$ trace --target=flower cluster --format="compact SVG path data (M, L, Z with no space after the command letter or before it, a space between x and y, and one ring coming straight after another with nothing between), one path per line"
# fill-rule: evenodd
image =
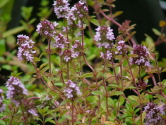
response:
M8 80L6 84L7 89L8 87L7 95L7 99L10 99L11 98L13 103L17 106L19 106L22 101L27 94L27 90L19 79L15 77L11 76Z
M139 80L138 84L137 82L138 88L145 90L143 89L146 89L147 85L147 83L145 81Z
M66 89L62 92L65 92L65 94L67 97L68 98L73 98L77 93L77 95L81 95L83 93L81 93L79 88L73 81L69 80L66 82L65 81L66 85Z
M117 54L122 55L127 53L127 48L128 50L126 43L125 45L125 41L122 40L118 42L117 47L116 47L118 51Z
M6 108L6 106L3 102L4 96L2 95L3 91L4 90L0 89L0 112L3 112Z
M79 53L80 52L72 52L72 50L68 49L65 50L60 53L60 55L66 63L67 62L68 62L72 60L72 58L74 58L78 57Z
M19 46L18 51L17 55L19 60L22 61L23 61L23 60L32 62L34 58L34 54L37 52L33 50L34 44L35 43L31 40L30 40L28 36L24 35L18 35L17 37L18 37L17 41L18 41L17 43L20 47Z
M145 106L145 110L144 110L146 113L146 119L145 117L146 123L144 124L149 125L160 125L158 124L163 125L164 125L164 119L159 115L165 115L165 106L164 105L160 106L155 105L155 104L151 102L146 105L148 106Z
M112 53L111 52L107 50L106 53L100 52L100 57L107 60L111 60L112 57Z
M36 31L42 36L48 38L53 37L56 33L55 29L58 24L58 23L55 22L53 23L47 20L43 20L45 21L41 21L37 26L37 27Z
M54 39L55 39L55 42L52 42L52 45L56 48L62 49L68 46L66 45L70 43L67 41L67 37L66 39L63 34L60 33L56 35Z
M113 31L114 30L109 28L111 27L104 26L100 26L95 30L97 31L95 37L94 35L94 40L98 42L97 45L99 48L102 47L107 48L105 49L112 48L110 47L114 44L112 42L112 44L109 42L115 39Z
M140 66L148 66L149 68L150 64L148 57L149 53L150 54L148 50L145 46L139 45L134 45L133 48L133 52L132 50L131 54L135 54L139 56L135 57L131 57L130 59L130 63L133 64Z
M81 21L85 19L86 17L87 19L88 9L89 8L87 8L85 3L82 1L80 1L70 9L74 12L73 13L77 19L80 19Z
M69 4L67 0L56 0L56 2L55 0L53 5L54 7L54 11L58 18L67 18L68 14L69 10L70 12Z

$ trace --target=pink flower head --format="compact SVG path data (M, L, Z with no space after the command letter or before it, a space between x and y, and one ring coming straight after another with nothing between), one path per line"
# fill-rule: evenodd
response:
M6 108L6 106L3 102L4 97L2 93L4 92L2 91L4 90L0 89L0 112L3 112Z
M56 40L52 42L52 44L55 48L59 48L62 49L68 46L69 42L67 42L67 38L65 38L63 34L60 33L57 35L56 36L54 39Z
M53 37L56 33L55 29L58 24L58 23L55 22L53 23L47 20L43 20L45 21L41 21L37 26L37 27L36 31L41 35L44 37L49 38L49 37Z
M54 11L58 18L67 18L68 14L70 10L68 1L66 0L56 0L56 2L55 0L53 5L54 7Z
M107 60L111 60L112 58L112 53L111 52L107 50L107 52L106 53L100 52L100 57Z
M75 7L72 7L72 10L76 18L80 20L84 20L86 17L87 19L88 9L86 5L83 1L79 1L78 3L73 6Z
M15 77L11 76L8 80L6 84L7 89L8 87L7 95L7 99L12 99L12 102L17 106L19 106L22 101L27 94L27 90L19 79Z
M125 41L122 40L118 42L117 47L116 47L118 51L117 54L122 55L127 53L127 44L126 46Z
M17 55L19 60L22 61L23 61L23 60L32 62L34 58L34 54L37 52L33 50L34 44L35 43L31 40L30 40L28 36L22 35L18 35L17 38L18 36L17 42L18 40L17 44L21 47L18 48L18 51Z
M150 65L150 64L148 57L149 53L150 54L148 50L145 46L139 45L134 45L133 48L133 52L132 50L131 54L135 54L139 56L138 57L134 57L130 58L130 63L133 64L140 66L145 66L149 67Z
M109 42L115 39L113 31L114 30L109 28L111 27L103 26L99 26L96 30L96 36L95 34L94 39L97 43L98 41L97 45L98 47L111 48L112 44Z
M79 91L81 90L79 88L73 81L69 80L66 82L65 81L66 85L66 89L62 92L65 92L65 94L67 97L68 98L72 98L76 96L75 94L79 95L83 94Z
M166 111L165 105L159 106L155 105L155 104L151 102L147 104L144 109L145 109L144 112L146 112L145 122L146 120L145 125L164 125L165 121L164 123L164 118L163 118L159 115L165 115L165 109Z

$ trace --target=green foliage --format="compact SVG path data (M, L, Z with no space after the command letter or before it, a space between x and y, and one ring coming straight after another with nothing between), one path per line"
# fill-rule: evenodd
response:
M114 0L107 1L101 0L94 1L88 0L87 3L89 6L94 7L94 14L101 14L101 18L95 18L99 15L89 15L82 20L76 19L73 23L77 24L71 31L62 32L62 26L68 26L66 18L65 20L57 22L60 24L55 28L56 32L54 38L44 38L37 33L34 24L37 18L31 18L34 7L21 7L21 14L23 18L21 21L21 26L6 31L6 26L10 18L10 13L3 14L0 18L0 23L5 24L0 31L2 35L0 38L0 63L2 64L1 69L12 71L11 76L20 78L28 90L28 94L17 108L11 99L7 99L5 95L8 91L6 87L2 87L4 92L0 93L0 97L4 96L4 104L6 104L6 110L0 113L0 124L4 125L11 124L15 125L30 124L37 125L37 121L43 125L49 123L63 125L73 124L86 125L143 125L146 120L146 112L144 108L149 102L153 102L157 106L162 106L166 104L166 80L160 80L160 74L166 71L165 62L166 64L166 59L164 59L160 62L157 62L157 56L155 52L157 43L165 42L165 34L153 28L152 30L159 38L156 44L150 35L145 34L146 39L141 43L147 47L150 53L147 58L151 61L151 66L132 65L130 61L131 58L138 58L139 54L132 54L133 48L130 44L133 39L131 38L135 33L135 31L131 32L135 25L129 25L130 21L127 21L120 25L115 19L124 12L118 11L107 15L108 9L102 9L103 5L110 7L115 7ZM35 57L32 62L26 63L26 60L19 62L16 56L16 38L13 36L24 29L34 42L35 40L35 47L32 49L36 51ZM95 30L91 28L91 25L100 26L110 25L110 23L116 24L119 28L119 34L116 40L108 41L114 45L109 48L100 48L96 46L98 41L94 40ZM69 61L64 62L63 52L66 50L70 50L75 40L79 40L82 46L78 49L79 55L77 58L73 58ZM36 14L40 19L42 21L48 18L52 12L48 6L49 4L49 0L42 0L39 8L40 12ZM56 48L52 46L52 42L56 41L55 37L58 33L62 33L69 43L66 48ZM118 54L118 43L120 40L124 40L127 47L127 53ZM73 97L69 98L66 93L66 89L74 89L70 86L77 86L82 94L79 95L77 90L72 90ZM108 51L112 52L111 59L106 58L107 55L102 56L102 54ZM0 3L0 8L7 6L8 0L5 0ZM33 108L37 115L32 114L28 111ZM126 90L134 92L134 94L126 95ZM165 22L160 22L161 27L165 27ZM73 85L69 84L68 80L73 80ZM84 33L80 36L76 36L79 32ZM158 78L155 80L154 74L157 74ZM81 26L77 26L79 21ZM150 82L152 78L153 82L151 84ZM70 51L66 54L70 55Z

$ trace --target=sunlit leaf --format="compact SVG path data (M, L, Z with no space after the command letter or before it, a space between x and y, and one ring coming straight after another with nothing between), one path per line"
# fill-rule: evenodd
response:
M98 21L99 20L93 19L91 19L90 22L97 26L99 26L100 25Z
M152 28L152 30L156 35L160 36L161 34L161 32L154 28Z
M122 14L124 12L122 11L118 11L114 13L113 16L114 17L116 17Z
M25 28L24 26L21 26L14 28L3 33L2 36L3 38L7 38L5 37L10 36L22 31L26 29Z

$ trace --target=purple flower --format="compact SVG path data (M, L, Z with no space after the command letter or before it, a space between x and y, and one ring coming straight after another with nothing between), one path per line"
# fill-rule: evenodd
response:
M66 0L56 0L56 2L55 0L53 5L54 7L54 11L58 18L67 18L68 14L70 10L68 1Z
M11 76L6 83L6 87L8 88L7 95L7 99L12 99L12 102L17 106L19 106L22 101L27 94L27 90L19 79L15 77Z
M45 21L41 21L37 26L37 27L36 31L42 36L47 38L52 37L56 34L56 33L55 29L58 24L58 23L55 22L53 23L47 20L43 20Z
M31 115L35 116L39 116L38 115L34 109L29 109L28 111Z
M35 43L31 40L30 40L28 36L22 35L18 35L17 38L18 36L17 42L18 40L17 44L21 47L18 48L18 51L17 55L19 60L22 61L23 61L23 60L32 62L34 58L34 54L37 52L33 50L34 44Z
M55 48L59 48L62 49L68 46L69 42L67 42L67 38L65 38L63 34L60 33L57 35L56 36L54 39L56 40L52 42L52 44Z
M122 41L119 41L116 48L117 48L118 52L116 54L122 55L127 53L127 48L128 50L126 43L125 45L125 41L121 40Z
M73 59L79 56L81 54L77 51L72 50L74 49L67 49L63 51L60 53L60 55L65 62L69 62Z
M98 48L103 47L107 49L112 47L111 46L114 44L109 42L111 42L111 41L115 39L113 31L114 30L109 28L111 27L103 26L99 26L96 30L96 36L95 34L94 39L97 43L98 41L97 46L100 47Z
M111 52L107 50L107 52L106 53L100 52L100 57L107 60L111 60L112 56L112 53Z
M131 57L130 59L130 63L133 64L140 66L145 66L149 67L150 65L150 64L148 57L149 53L150 54L148 50L145 46L139 45L134 45L133 48L133 52L132 50L131 54L135 54L139 56L137 57Z
M88 12L88 8L87 8L85 3L83 1L79 1L78 3L74 5L71 9L74 14L74 16L78 19L82 21L87 18L88 14L87 16Z
M2 95L3 91L4 90L0 89L0 112L3 112L6 108L6 106L3 102L4 96Z
M65 92L65 94L67 97L68 98L72 98L76 96L76 94L79 95L83 94L81 93L79 88L73 81L69 80L66 82L65 81L66 85L66 89L62 92Z
M144 110L146 113L146 115L145 122L146 120L145 124L148 125L165 125L164 119L159 115L165 115L165 106L164 105L160 106L155 105L155 104L151 102L146 105L148 106L145 106Z

